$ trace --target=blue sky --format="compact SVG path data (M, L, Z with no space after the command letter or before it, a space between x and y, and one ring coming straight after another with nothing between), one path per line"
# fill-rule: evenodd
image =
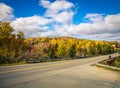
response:
M120 40L120 25L119 27L120 21L120 0L0 0L0 21L10 21L16 32L18 31L22 31L24 32L26 37L50 37L65 36L69 36L81 38L93 39L112 40Z

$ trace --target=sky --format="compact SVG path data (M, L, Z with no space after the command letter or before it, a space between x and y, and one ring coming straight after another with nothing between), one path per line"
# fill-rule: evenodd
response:
M105 40L116 40L120 41L120 0L0 0L0 20L1 22L8 21L10 22L12 27L15 29L15 34L19 31L23 31L25 35L26 38L31 37L52 37L67 36L85 39Z

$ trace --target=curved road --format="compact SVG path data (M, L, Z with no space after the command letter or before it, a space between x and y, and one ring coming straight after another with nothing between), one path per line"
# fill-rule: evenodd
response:
M53 62L42 63L32 64L27 64L23 65L11 66L0 67L0 88L120 88L120 73L108 70L94 66L92 65L95 64L97 62L105 59L108 58L108 55L102 55L104 56L93 57L81 59L72 60ZM110 55L113 57L119 54L117 54L117 53Z

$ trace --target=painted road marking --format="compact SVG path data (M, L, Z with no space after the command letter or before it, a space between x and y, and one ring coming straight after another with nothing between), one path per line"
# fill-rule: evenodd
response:
M0 74L10 73L14 72L23 71L36 69L41 68L46 68L54 66L58 66L70 64L74 63L76 62L68 62L70 63L66 62L68 63L56 64L49 65L36 67L27 68L19 69L6 71L0 72Z

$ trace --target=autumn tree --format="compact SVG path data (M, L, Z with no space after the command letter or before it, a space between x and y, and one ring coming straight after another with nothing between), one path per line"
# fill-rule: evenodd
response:
M6 61L9 57L10 52L9 54L10 51L10 45L9 45L11 41L10 42L11 35L12 37L12 32L15 30L11 27L9 22L1 22L0 25L0 51L3 51L0 53L0 57L2 61L0 61L4 63L4 61ZM4 59L4 60L3 61L3 59Z
M57 53L56 53L58 58L60 58L64 56L65 54L65 48L62 44L60 45L59 45L57 49Z
M19 46L23 44L24 43L19 44L19 42L23 42L23 40L20 40L24 38L22 37L24 36L19 36L19 38L18 40L15 34L13 34L14 30L13 27L11 27L9 22L1 22L0 25L0 59L1 61L0 62L3 63L8 63L17 62L17 60L15 58L19 56L18 52L19 52L18 46L20 49L21 47ZM21 35L25 35L21 32L20 31L21 34L19 35L23 34Z

